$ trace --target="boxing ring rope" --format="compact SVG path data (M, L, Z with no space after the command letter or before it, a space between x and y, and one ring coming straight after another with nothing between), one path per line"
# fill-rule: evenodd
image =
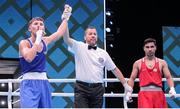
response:
M74 82L77 80L75 79L48 79L50 83L55 82L60 82L67 83ZM0 79L0 83L9 83L7 82L19 83L23 80L21 79ZM108 79L103 79L104 82L121 82L116 78L106 78ZM175 81L180 81L180 78L172 78L174 82ZM139 82L139 79L137 78L136 77L135 82ZM163 78L162 81L166 81L166 78ZM130 78L125 78L127 80Z
M12 92L12 84L15 83L19 83L23 80L21 79L0 79L0 83L8 83L8 92L0 92L0 96L6 96L4 95L8 96L7 101L8 99L8 108L11 109L12 109L12 104L14 104L18 102L20 101L18 100L12 103L12 99L11 101L12 96L19 96L20 94L21 93L17 92L19 89L14 92ZM72 83L76 81L76 79L48 79L50 83ZM104 97L124 97L124 94L120 93L106 93L105 92ZM73 97L74 95L74 93L52 93L52 96L56 96L69 97ZM104 82L121 82L116 78L109 78L107 79L103 79ZM180 78L173 78L173 81L180 81ZM138 97L138 94L132 94L132 97ZM136 77L135 82L137 82L140 80L137 78ZM165 94L166 97L170 97L170 95L169 94ZM180 97L180 94L176 94L176 97ZM166 78L163 78L162 81L166 81ZM127 107L124 105L124 106L126 109ZM127 105L127 103L126 104L125 102L123 103ZM125 79L128 80L128 78Z

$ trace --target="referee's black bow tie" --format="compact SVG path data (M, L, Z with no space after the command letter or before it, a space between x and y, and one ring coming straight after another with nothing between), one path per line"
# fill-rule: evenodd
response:
M92 49L96 50L97 48L97 46L94 46L88 45L88 50Z

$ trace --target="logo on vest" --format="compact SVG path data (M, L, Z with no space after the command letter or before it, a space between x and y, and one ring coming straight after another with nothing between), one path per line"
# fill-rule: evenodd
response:
M157 72L157 69L155 68L154 67L153 72Z

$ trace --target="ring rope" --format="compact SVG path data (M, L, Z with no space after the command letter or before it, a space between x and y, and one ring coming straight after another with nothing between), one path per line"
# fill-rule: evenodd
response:
M14 92L12 92L12 83L19 83L24 79L0 79L0 83L8 83L8 92L0 92L0 96L4 96L4 95L8 96L8 108L12 109L12 100L11 101L12 96L19 96L20 94L20 93L16 91ZM75 79L48 79L50 83L54 82L58 83L59 82L67 83L71 82L75 82L77 80ZM119 93L106 93L102 96L107 97L124 97L125 94ZM69 97L73 97L74 95L74 93L52 93L52 96L56 96ZM109 78L107 79L103 79L104 82L121 82L116 78ZM124 99L124 108L127 108L125 109L129 108L127 107L127 103ZM172 78L174 82L175 81L180 81L180 78ZM138 94L132 94L132 97L138 97ZM135 82L137 82L140 80L137 78L136 77ZM166 97L170 97L170 95L169 94L165 94ZM174 96L179 97L180 97L180 94L177 94ZM21 100L18 100L14 102L13 103L14 104L20 101ZM162 81L166 81L166 78L162 78ZM128 80L128 78L124 78L127 80Z
M120 93L106 93L102 96L105 97L124 97L124 94ZM69 97L73 97L74 95L74 93L52 93L52 96L56 96ZM0 92L0 96L8 95L10 93L8 92ZM21 94L18 92L12 92L11 95L14 96L18 96ZM132 94L132 97L138 97L138 94ZM166 97L170 97L170 95L169 94L165 94ZM176 97L180 97L180 94L176 94Z
M49 79L48 78L49 82L53 83L51 82L61 82L65 83L74 82L77 80L75 79ZM0 79L0 83L6 83L11 82L15 83L19 83L24 79ZM120 82L119 79L115 78L110 78L106 79L103 79L104 82ZM174 82L175 81L180 81L180 78L172 78ZM140 80L137 78L136 77L135 82L138 82ZM162 81L166 81L166 78L163 78ZM128 80L128 78L126 78L124 79Z

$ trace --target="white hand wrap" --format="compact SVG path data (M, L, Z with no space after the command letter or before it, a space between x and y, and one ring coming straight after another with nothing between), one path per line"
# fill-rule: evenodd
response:
M36 37L35 44L38 44L39 45L41 41L43 34L44 31L42 30L38 30L36 33Z
M71 8L70 6L66 4L64 8L63 14L62 14L61 18L62 20L65 19L68 21L71 15L72 10L72 6Z
M132 99L132 93L130 92L125 92L125 96L123 97L125 97L125 101L130 102L134 101Z
M124 99L125 97L125 101L130 102L134 101L132 100L132 96L133 88L132 90L131 86L128 85L126 81L123 85L124 86L125 94Z
M172 98L176 98L176 95L175 97L176 93L175 88L173 87L171 87L169 91L170 97Z
M128 85L126 81L123 85L126 92L131 92L132 94L133 90L131 87L131 86Z

